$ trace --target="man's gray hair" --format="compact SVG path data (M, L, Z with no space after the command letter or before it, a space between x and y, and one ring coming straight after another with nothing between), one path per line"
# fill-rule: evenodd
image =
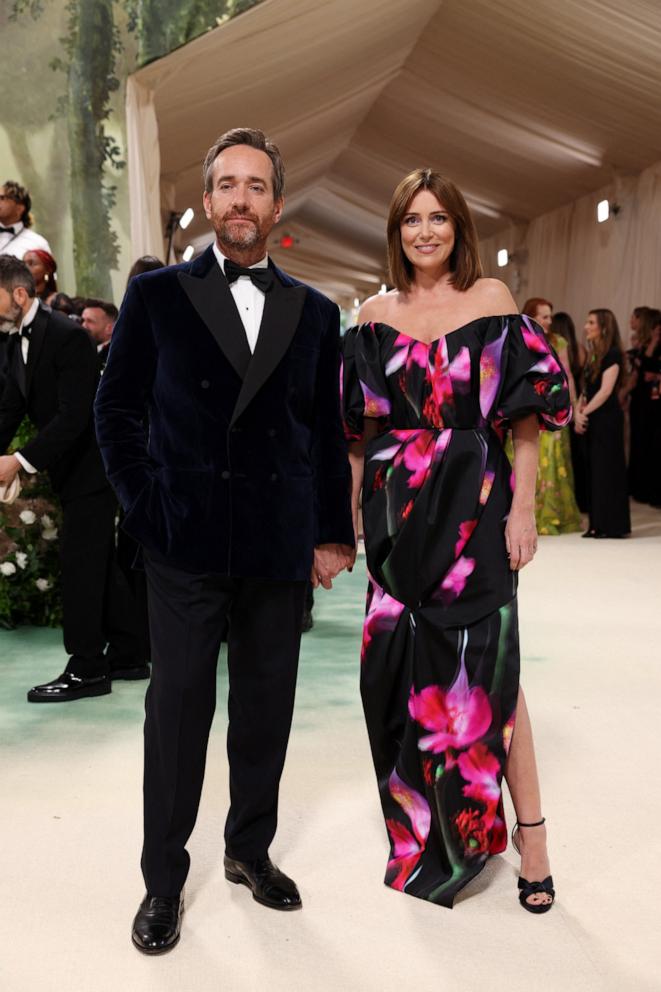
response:
M208 151L203 164L203 178L205 191L210 193L212 189L212 182L213 164L219 154L227 148L239 145L246 145L266 153L270 158L273 169L273 194L276 202L284 197L285 177L284 164L279 149L273 142L269 140L261 130L250 128L234 128L221 135Z
M11 293L15 288L23 287L31 298L36 295L36 288L33 276L27 265L19 259L10 255L2 255L0 258L0 287Z

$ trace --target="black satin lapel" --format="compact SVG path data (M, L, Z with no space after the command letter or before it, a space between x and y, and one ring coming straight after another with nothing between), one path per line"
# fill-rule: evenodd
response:
M281 360L290 344L298 326L307 291L305 286L284 287L276 278L272 288L266 295L264 310L256 347L242 386L232 417L233 424L252 400Z
M244 379L251 361L251 354L244 328L228 283L217 264L212 264L203 279L180 271L177 278L193 306L212 334L217 343L242 380Z
M25 370L26 396L29 392L33 376L34 370L37 365L46 334L48 321L48 313L40 308L35 316L32 326L27 364Z

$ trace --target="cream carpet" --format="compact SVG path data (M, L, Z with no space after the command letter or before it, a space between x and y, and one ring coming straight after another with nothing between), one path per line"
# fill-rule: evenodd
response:
M329 593L318 595L315 629L305 636L295 722L281 795L281 824L271 855L298 882L305 903L302 913L279 914L255 904L246 889L228 884L222 875L222 829L227 806L227 771L224 745L226 681L221 663L219 701L200 816L190 847L192 859L182 940L172 954L146 959L130 946L130 923L144 890L139 872L142 700L146 683L119 683L108 697L58 706L28 706L25 690L60 673L63 659L59 632L28 629L0 633L2 767L0 771L2 862L0 989L10 992L387 992L414 989L455 992L650 992L661 989L656 898L660 885L659 690L661 686L661 513L638 507L632 540L587 542L576 535L542 539L536 563L523 573L520 592L523 680L535 729L558 901L550 915L537 918L520 910L516 896L517 858L512 850L494 859L452 912L384 888L386 842L358 696L358 654L364 595L364 560Z

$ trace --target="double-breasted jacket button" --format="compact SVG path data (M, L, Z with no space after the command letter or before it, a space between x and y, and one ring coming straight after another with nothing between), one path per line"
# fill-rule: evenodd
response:
M274 482L278 481L278 477L277 473L272 473L270 477L270 479L273 483Z
M231 474L228 470L224 470L221 474L222 479L226 480L230 478Z
M270 428L267 432L268 437L272 438L276 437L277 432L274 428Z
M200 384L202 389L207 389L210 387L210 383L208 379L203 379Z

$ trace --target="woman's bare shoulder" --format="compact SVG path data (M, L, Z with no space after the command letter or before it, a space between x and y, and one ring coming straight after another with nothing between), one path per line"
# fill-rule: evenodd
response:
M518 307L507 285L499 279L487 277L480 277L473 285L470 291L483 308L485 316L518 313Z
M360 323L370 321L386 321L399 294L395 289L386 293L380 294L376 294L366 299L361 305L358 312L358 319Z

